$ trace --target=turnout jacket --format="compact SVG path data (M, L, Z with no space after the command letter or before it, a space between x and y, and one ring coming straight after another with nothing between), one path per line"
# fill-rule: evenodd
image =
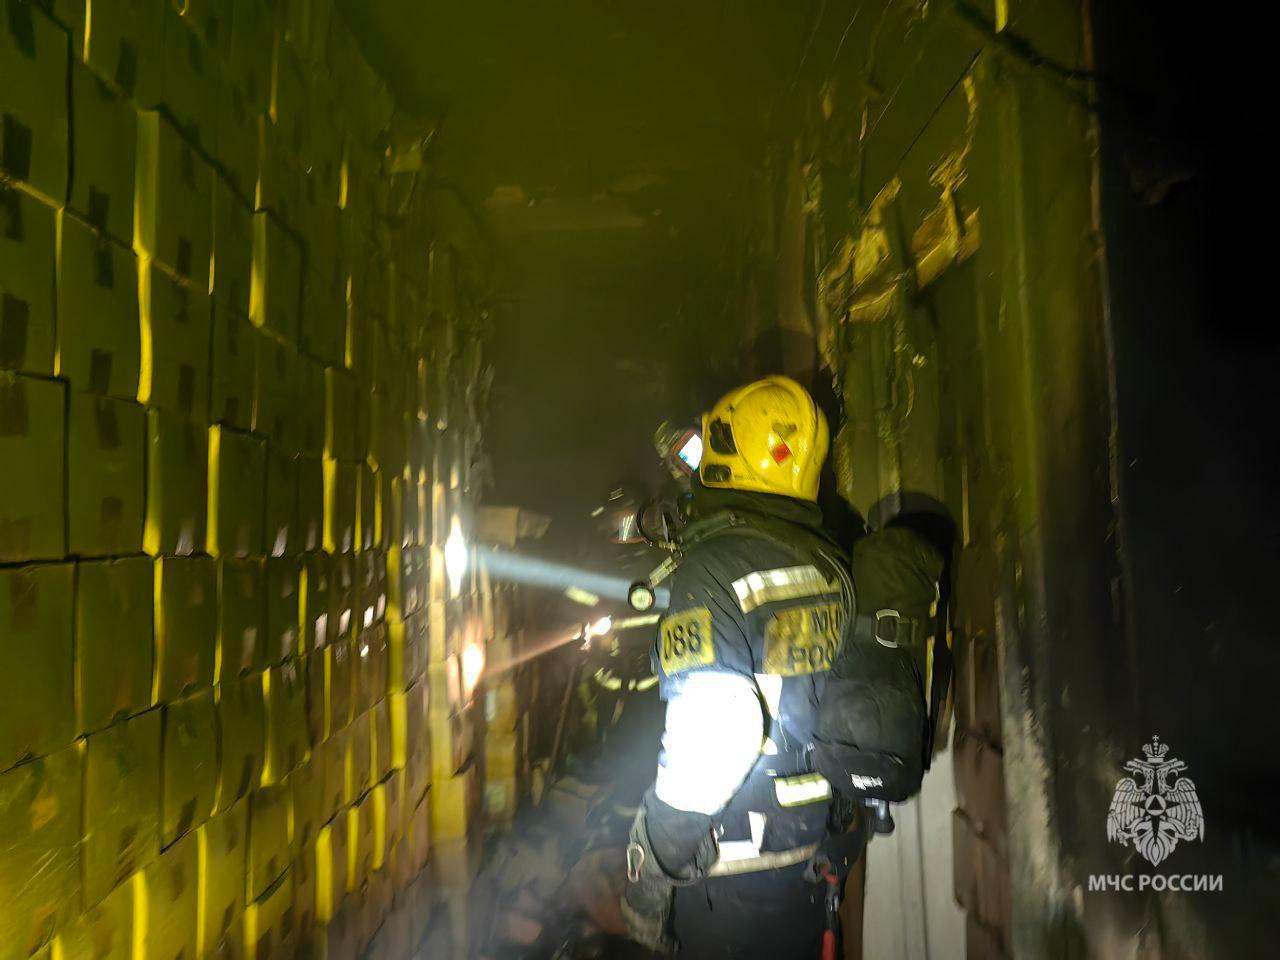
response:
M709 830L717 834L721 864L739 861L746 870L764 854L791 851L819 841L825 833L831 786L813 770L812 749L816 710L846 622L854 613L854 598L846 555L820 532L821 514L815 505L777 496L703 490L700 518L685 531L683 556L671 579L671 604L659 623L651 657L663 698L669 705L655 789L646 796L646 816L656 858L672 875L685 872Z

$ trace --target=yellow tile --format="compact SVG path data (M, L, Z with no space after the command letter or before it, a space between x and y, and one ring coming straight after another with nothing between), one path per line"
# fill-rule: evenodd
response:
M356 577L356 563L354 554L344 553L331 556L331 574L330 585L332 610L331 615L331 625L333 640L354 639L358 632L358 623L356 615L357 600Z
M3 638L4 667L0 672L0 770L8 767L27 756L46 754L69 744L77 732L72 653L72 628L74 564L55 564L25 567L0 568L0 634Z
M266 477L266 444L261 438L215 424L208 431L208 551L212 556L243 558L263 554L264 501Z
M135 883L122 883L99 904L80 915L58 933L53 953L60 960L133 960L133 926L135 911Z
M217 678L219 683L234 681L265 665L265 576L263 562L260 558L218 560L217 566L218 592Z
M253 212L223 179L215 177L213 219L214 278L212 286L215 302L234 315L248 320L253 236ZM252 169L245 171L245 180L256 177L258 125L248 117L249 111L242 109L239 114L246 117L240 136L230 138L229 151L222 153L223 139L219 130L221 160L228 179L236 180L241 171L234 155L247 144L250 155L249 165ZM228 87L220 98L221 103L230 106L239 90ZM227 108L224 118L229 122L236 120L236 111ZM244 429L250 427L248 422L232 421L231 425ZM247 184L248 190L240 188L240 196L253 192L253 184ZM243 412L246 417L251 413L250 407L245 405ZM249 374L251 391L252 368L250 363Z
M356 550L362 552L372 551L379 542L381 537L378 487L379 483L377 473L367 463L360 465L356 475L357 488L356 495Z
M169 120L155 110L139 113L135 203L134 248L139 254L156 260L199 289L208 290L212 245L212 195L214 175L210 167Z
M300 583L302 563L299 557L266 557L265 564L267 611L265 646L267 664L272 664L280 662L299 653L301 601Z
M176 699L191 691L210 686L214 681L217 626L217 569L214 561L207 557L166 557L155 560L153 587L155 599L154 626L156 665L154 699L163 702Z
M147 492L143 542L145 552L152 555L187 557L204 550L206 541L208 462L207 429L177 415L150 408L147 412Z
M336 732L320 747L321 760L323 767L323 791L320 820L326 822L336 815L341 808L346 787L346 760L348 735L346 729Z
M427 703L425 685L417 683L405 693L405 763L403 768L406 783L405 792L410 802L416 803L426 790L431 777L431 746L427 731Z
M58 216L57 321L57 374L77 388L126 400L137 399L142 349L139 307L138 262L128 246L102 240L96 229L65 209Z
M203 424L209 421L210 376L209 372L212 305L206 287L197 289L187 282L179 280L156 262L143 258L138 265L139 303L141 318L141 358L137 397L139 403L169 411Z
M432 842L430 797L424 797L413 808L406 818L406 836L411 874L416 875L426 867L430 859L431 843Z
M54 372L54 308L55 288L48 282L55 270L56 242L54 207L14 187L0 185L0 208L5 209L10 222L20 222L24 229L0 231L0 293L4 298L0 303L7 341L4 356L4 366L21 372L47 376Z
M474 801L474 768L469 768L459 775L433 780L430 795L432 815L431 826L432 835L438 840L452 840L466 837L472 821L472 808Z
M263 697L266 708L267 731L266 746L262 771L263 785L282 782L288 774L307 759L309 753L305 710L306 688L304 666L298 659L292 659L263 672Z
M251 323L247 318L232 311L223 299L215 294L214 304L211 364L211 394L210 421L247 431L252 427L254 379L254 361Z
M52 202L65 199L68 180L68 146L67 48L65 32L40 10L19 8L8 15L10 24L0 39L0 109L19 130L26 129L26 150L21 147L21 134L14 133L15 144L5 140L0 157L0 173L24 180L30 188Z
M295 555L303 548L298 521L298 458L269 445L266 456L265 535L264 551L275 557Z
M189 834L166 850L142 872L140 884L145 897L144 917L134 916L135 957L148 960L171 960L177 956L196 956L199 906L198 842L195 834Z
M356 642L355 679L355 711L360 712L367 710L384 697L387 689L388 648L387 647L385 625L378 623L368 629L362 630Z
M315 845L316 873L316 919L322 923L327 923L340 912L347 893L349 869L348 837L349 833L349 817L345 813L336 817L319 831Z
M322 648L305 656L306 706L306 724L313 755L317 753L329 736L330 725L330 705L327 692L328 673L327 648Z
M149 558L142 557L113 561L80 562L75 604L76 634L76 678L78 729L82 732L93 732L118 719L140 712L152 705L152 668L153 568Z
M82 849L85 906L95 906L116 886L154 860L160 848L160 782L161 710L153 709L87 737L84 788L84 841Z
M372 748L372 715L367 711L354 718L349 729L346 774L346 788L344 794L344 802L349 804L354 802L361 796L376 782L373 777Z
M161 846L167 846L209 818L214 805L218 771L218 736L214 692L212 687L163 706L161 829Z
M355 438L356 381L346 371L328 367L324 372L326 427L324 452L328 459L355 462Z
M142 551L145 482L146 411L136 403L73 390L69 394L67 457L68 501L68 552L82 557L129 555Z
M385 829L387 843L389 847L399 842L405 834L405 778L397 771L392 771L383 782L386 798L386 820Z
M225 810L260 783L266 743L266 723L262 674L256 673L218 685L217 690L217 708L221 733L220 764L216 802L216 811Z
M443 661L431 663L428 669L427 680L429 684L432 707L434 712L447 713L458 709L462 702L462 686L460 666L457 657L451 657Z
M66 385L58 382L38 380L0 370L0 420L6 427L0 434L0 464L22 464L22 470L6 469L0 472L0 563L62 558L66 551L64 512L66 508L65 489Z
M310 938L315 925L316 907L318 892L317 872L318 868L316 842L312 839L300 847L295 857L291 870L293 877L293 900L294 924L298 938L304 941Z
M51 939L56 928L70 921L80 908L81 876L77 845L81 832L83 747L76 745L0 773L0 905L0 959L23 960Z
M118 83L119 78L130 78L129 89L121 89L121 94L140 103L153 103L159 98L163 43L163 17L148 9L127 4L119 7L100 7L75 5L87 22L82 23L78 32L76 49L83 49L86 61L98 75L113 83Z
M254 330L250 338L255 360L253 427L255 433L266 437L273 447L291 455L299 452L298 434L299 424L296 393L297 373L297 354L292 340L282 339L267 331Z
M291 873L287 872L263 896L246 907L243 924L245 940L245 954L261 960L274 960L294 957L296 951L297 933L294 914L293 879Z
M386 555L379 549L370 547L357 555L357 576L358 588L359 630L364 631L377 625L382 626L386 616L387 582Z
M406 694L402 692L392 692L388 698L390 745L390 766L394 769L403 769L406 765L407 754L406 743L408 716L408 707Z
M288 783L292 796L293 819L292 824L292 843L295 853L313 843L321 825L327 818L323 813L325 802L325 779L323 759L317 754L313 754L312 759L301 766L291 774Z
M392 613L387 620L389 656L388 685L390 690L403 690L418 679L426 670L427 641L428 637L426 616L422 613L415 613L402 620Z
M302 577L300 588L301 647L304 652L314 653L327 646L330 639L331 594L330 590L331 562L328 554L320 552L306 554L303 560Z
M324 650L326 668L329 726L330 731L347 728L353 717L356 654L353 642L345 639L337 639Z
M305 551L317 551L325 548L324 537L326 510L326 491L324 465L322 458L304 454L297 457L297 507L298 549Z
M346 554L356 548L355 530L357 486L357 469L354 465L327 457L323 460L324 472L324 549L332 553Z
M388 847L389 836L388 827L389 805L386 784L378 783L370 792L368 799L372 821L371 869L376 871L383 868Z
M202 825L198 834L199 905L198 936L201 957L210 955L233 935L236 920L243 914L245 902L245 881L247 865L248 815L249 802L246 798Z
M292 794L288 786L283 784L272 787L262 787L252 792L249 801L249 841L246 874L246 894L249 899L255 900L262 896L284 873L291 861L290 834Z
M347 808L347 847L348 853L347 876L347 893L354 893L365 883L372 869L373 849L373 827L372 802L368 795Z
M457 772L470 755L474 733L472 721L467 714L443 715L432 708L428 716L428 728L432 781L451 776Z
M250 305L250 315L255 325L291 342L296 342L299 333L303 251L299 243L273 215L260 211L254 215L254 239ZM264 157L268 148L264 145Z
M200 9L198 5L186 4L182 8L169 5L164 8L163 15L165 21L161 89L162 98L168 110L189 140L206 151L212 151L215 144L216 102L218 58L206 45L200 33L193 26L196 20L190 8Z
M339 367L345 363L345 350L348 272L340 261L327 271L323 269L324 261L312 258L308 250L308 266L319 269L309 269L303 292L303 318L300 339L300 348L328 365ZM309 206L305 212L326 217L332 223L342 215L336 209L324 210ZM334 256L341 260L342 253Z
M390 705L388 700L383 699L372 707L371 741L372 777L375 781L383 779L391 771L392 745Z

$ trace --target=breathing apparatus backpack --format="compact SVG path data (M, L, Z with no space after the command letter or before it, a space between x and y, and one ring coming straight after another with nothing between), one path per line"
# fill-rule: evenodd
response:
M934 723L945 707L951 674L951 654L937 627L944 562L941 551L917 533L902 526L890 526L861 538L854 546L851 568L856 594L856 614L846 630L818 705L814 741L814 764L838 793L855 798L901 802L917 793L932 754Z

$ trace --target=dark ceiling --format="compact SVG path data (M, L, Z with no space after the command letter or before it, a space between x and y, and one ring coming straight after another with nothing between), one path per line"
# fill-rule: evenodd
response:
M668 416L691 416L737 377L742 323L725 310L749 225L747 211L771 190L765 159L777 105L793 87L812 13L812 2L630 3L599 0L465 2L348 2L348 20L357 6L366 44L396 92L398 102L440 121L435 147L438 176L463 192L481 214L494 250L494 334L490 352L496 373L486 446L492 456L495 484L486 501L518 504L552 514L555 549L583 555L591 510L620 482L660 477L649 440L656 423Z

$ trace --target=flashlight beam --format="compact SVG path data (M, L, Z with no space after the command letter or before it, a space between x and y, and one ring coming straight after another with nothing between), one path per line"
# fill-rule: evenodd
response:
M485 671L485 677L494 677L509 672L522 664L572 643L582 641L581 633L561 637L541 643L534 647L522 651L517 655L507 660L489 665Z
M601 598L625 603L631 582L629 578L586 570L544 559L524 556L488 547L479 547L478 552L488 571L491 578L563 592L572 587L594 594ZM669 591L659 588L657 606L664 609L669 603Z

